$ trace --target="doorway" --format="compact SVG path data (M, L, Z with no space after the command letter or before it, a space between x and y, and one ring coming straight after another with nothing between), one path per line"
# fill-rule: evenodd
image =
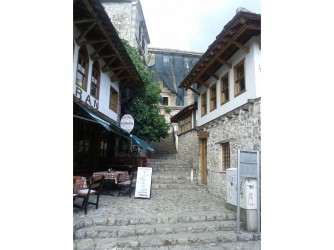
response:
M202 139L201 142L201 178L201 183L203 184L207 184L207 151L207 139Z

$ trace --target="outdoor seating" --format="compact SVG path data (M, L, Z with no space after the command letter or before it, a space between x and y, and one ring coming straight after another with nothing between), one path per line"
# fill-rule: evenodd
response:
M131 193L133 188L133 183L135 183L135 180L136 172L132 172L128 177L127 179L123 179L119 180L118 185L118 196L119 198L120 194L124 194L129 195L129 198L131 198Z
M97 210L98 208L99 198L103 184L104 180L104 176L96 176L91 178L88 188L80 189L77 191L75 200L74 201L73 206L77 208L83 209L85 210L85 214L87 214L87 210L88 204L95 205ZM90 200L91 195L97 196L96 197L96 201L94 202ZM82 203L80 204L75 203L78 199L82 199Z

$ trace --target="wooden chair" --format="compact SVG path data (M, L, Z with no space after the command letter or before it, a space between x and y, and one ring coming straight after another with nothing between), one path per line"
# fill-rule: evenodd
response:
M95 176L97 177L92 177L89 184L89 188L85 189L81 189L79 190L75 200L82 199L83 199L82 203L81 205L77 204L74 203L73 206L77 208L83 209L85 210L85 214L87 214L87 210L88 204L95 205L97 210L98 208L99 198L103 184L104 180L104 176ZM89 199L91 195L95 195L96 197L96 202L93 202L89 200Z
M124 194L129 195L129 198L131 198L131 192L133 188L132 184L134 183L135 177L135 172L131 172L133 173L129 174L129 179L121 181L119 181L117 185L118 185L118 196L119 198L120 194Z

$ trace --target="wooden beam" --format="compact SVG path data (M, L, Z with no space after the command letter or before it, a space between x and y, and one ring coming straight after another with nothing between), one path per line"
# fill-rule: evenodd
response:
M113 53L112 54L98 55L95 57L93 58L98 59L103 59L113 57L113 58L118 56L116 55L118 54Z
M92 60L96 60L93 58L97 58L96 57L101 50L108 44L108 42L104 42L91 56Z
M249 53L249 48L240 43L236 41L231 41L231 43L235 45L245 52L248 53Z
M111 39L109 39L109 34L101 22L97 22L97 24L99 28L102 32L105 37L108 38L108 40L111 46L117 55L117 57L120 61L126 68L126 70L131 77L134 81L138 81L137 76L136 78L137 74L135 74L127 67L127 63L123 57L120 53L118 48L116 46ZM93 7L91 1L87 0L82 0L82 1L85 5L87 9L93 17L97 20L99 20L99 18L95 12ZM141 83L142 81L139 80Z
M79 43L77 44L82 45L92 44L105 43L109 41L106 39L99 39L95 40L88 40L79 42Z
M75 24L88 23L97 21L93 18L89 18L91 19L86 19L74 20L73 23Z
M110 79L113 81L120 81L120 80L129 78L131 76L125 76L119 77L116 75L115 75Z
M261 25L251 24L246 24L246 26L248 29L257 30L261 30Z
M207 70L205 71L217 80L219 80L219 76L218 76L214 73L211 71Z
M230 63L223 59L219 57L217 58L216 58L219 62L225 65L229 68L233 67L232 66Z
M111 68L109 68L109 64L110 65L118 58L116 57L112 58L109 62L106 63L102 69L102 72L105 72L111 70Z
M205 86L207 89L209 87L208 84L207 84L203 81L199 79L198 79L195 81L201 85Z
M95 26L96 22L95 20L87 29L87 30L80 35L79 38L76 39L79 43L81 39L85 36L86 36L89 31Z
M115 67L111 67L111 70L115 71L116 70L120 69L125 68L122 64L121 66Z
M199 96L200 96L200 93L191 87L187 88L189 89L193 92Z
M220 57L223 52L228 48L228 44L224 46L222 50L214 56L210 62L206 63L206 64L203 68L203 69L196 77L197 79L201 77L205 72L205 70L209 68L214 61L219 57ZM233 35L230 39L222 38L221 41L225 43L227 42L227 43L231 41L229 40L234 40L238 38L247 28L246 26L243 26L238 32ZM207 58L205 58L204 61L206 61ZM201 62L202 65L204 62Z

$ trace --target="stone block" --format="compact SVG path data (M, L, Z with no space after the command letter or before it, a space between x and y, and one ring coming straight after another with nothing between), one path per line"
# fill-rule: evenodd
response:
M190 222L191 218L190 216L181 216L178 218L178 222L181 223Z
M117 248L118 243L117 239L101 239L97 241L95 248L95 250L98 250L115 249L116 246ZM94 249L93 247L91 250Z
M137 226L135 229L135 234L138 235L150 235L154 234L154 229L153 227L143 226Z
M144 236L140 236L138 237L139 245L142 247L156 247L163 246L164 244L162 239L158 237L150 237Z
M107 225L108 219L103 217L101 218L93 218L93 224L96 225Z
M206 216L204 215L194 215L192 216L191 217L191 221L195 222L199 222L204 221L206 220Z
M135 234L135 230L134 226L122 226L118 227L118 234L117 232L118 237L125 237L134 236Z
M86 233L86 229L84 228L77 230L76 232L75 230L74 237L76 239L81 239L85 238Z
M119 247L130 248L137 248L139 245L140 244L137 238L138 237L129 237L125 238L118 238L118 245Z
M141 218L139 222L141 223L139 224L152 224L156 223L156 218Z
M95 243L93 239L83 239L79 241L76 244L76 249L79 250L90 250L94 249L95 245Z
M170 234L174 233L174 227L170 225L162 225L164 226L159 226L155 227L155 233L158 234Z
M116 225L116 219L114 217L110 217L109 219L108 217L107 225L112 226Z

